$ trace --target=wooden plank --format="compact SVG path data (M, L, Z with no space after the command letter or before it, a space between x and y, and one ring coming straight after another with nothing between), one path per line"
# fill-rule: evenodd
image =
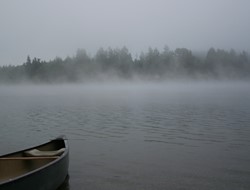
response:
M52 156L50 157L4 157L0 158L0 160L32 160L47 159L56 159L60 157L58 156Z

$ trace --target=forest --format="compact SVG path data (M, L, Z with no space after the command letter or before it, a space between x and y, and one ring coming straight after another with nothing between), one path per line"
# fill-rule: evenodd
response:
M133 57L127 47L119 48L100 48L94 56L90 56L85 49L78 49L75 55L64 59L57 57L53 60L45 61L35 57L32 59L28 55L26 62L20 65L0 66L0 83L23 83L27 82L34 83L65 83L97 81L123 79L124 80L136 79L141 80L161 80L182 79L205 80L209 79L216 80L246 80L250 79L250 60L249 56L245 51L241 52L237 52L233 49L229 51L211 48L203 55L195 54L190 50L185 48L178 48L172 51L166 46L161 52L157 49L149 48L147 52L142 52L139 56Z

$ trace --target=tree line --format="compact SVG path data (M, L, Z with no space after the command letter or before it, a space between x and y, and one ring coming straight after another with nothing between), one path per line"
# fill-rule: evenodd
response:
M191 79L250 79L250 61L249 56L245 51L238 53L234 50L226 51L226 50L210 48L204 56L194 55L191 50L184 48L178 48L172 51L166 46L161 52L157 49L149 48L147 52L143 52L138 56L134 58L126 47L113 49L111 48L100 48L94 56L89 56L85 49L78 49L74 56L63 59L59 57L49 61L44 61L36 57L32 59L28 55L26 62L21 65L14 66L12 65L0 67L0 83L18 83L22 82L43 83L77 82L81 82L93 80L120 79L132 79L136 78L141 79L150 79L152 80L190 78Z

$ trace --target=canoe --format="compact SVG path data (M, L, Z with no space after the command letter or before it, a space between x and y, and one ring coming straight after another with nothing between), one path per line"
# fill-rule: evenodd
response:
M0 190L55 190L63 183L66 178L68 174L69 158L69 148L65 137L59 137L41 145L5 155L0 156Z

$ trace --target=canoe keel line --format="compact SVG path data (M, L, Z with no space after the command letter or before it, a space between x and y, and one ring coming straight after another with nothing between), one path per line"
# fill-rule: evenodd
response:
M49 142L29 149L28 149L5 155L0 156L0 190L56 190L64 181L68 174L69 158L69 149L67 141L64 137L59 137Z

